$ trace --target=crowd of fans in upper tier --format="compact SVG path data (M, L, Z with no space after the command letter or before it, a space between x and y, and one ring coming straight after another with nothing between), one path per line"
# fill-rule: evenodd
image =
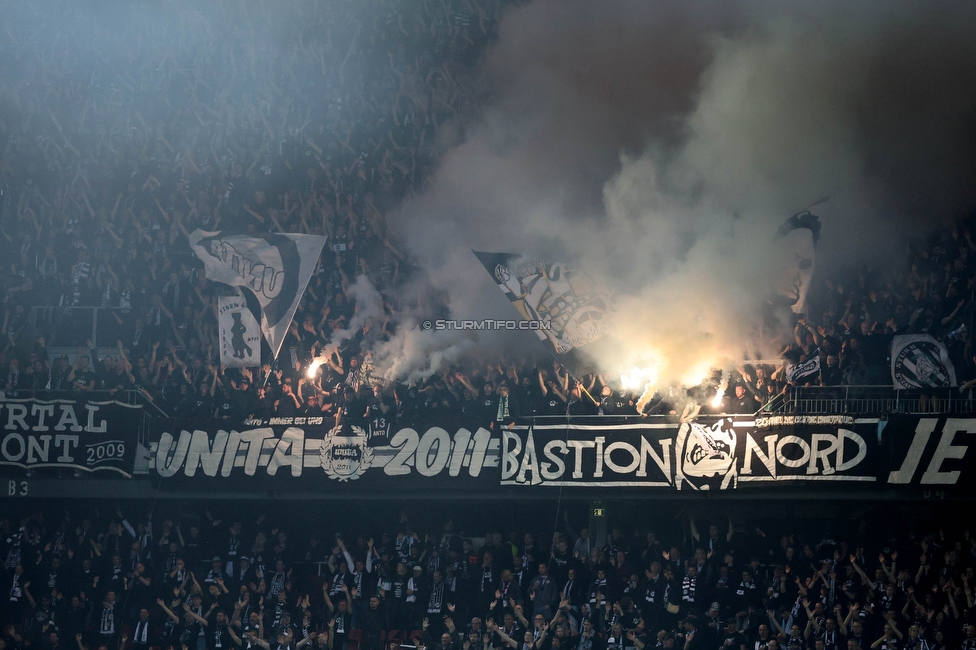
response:
M502 358L462 361L410 386L379 382L362 331L334 346L331 334L347 326L358 308L348 289L363 274L384 298L384 323L368 334L372 342L391 337L407 311L446 315L442 297L400 291L422 272L391 237L386 218L392 208L428 185L440 151L489 97L478 61L495 36L503 0L334 0L243 3L139 2L98 8L63 0L50 5L24 4L1 35L4 83L0 85L0 295L3 301L0 390L11 396L27 390L141 391L169 414L187 416L246 414L335 413L363 403L403 418L446 414L497 421L525 414L637 413L637 395L621 391L614 378L596 372L573 375L558 366ZM938 233L917 248L905 273L889 276L858 269L848 282L824 282L811 290L808 313L784 339L784 358L795 364L820 355L820 370L800 383L818 385L890 384L888 354L893 333L929 333L946 343L962 385L976 381L970 338L976 249L968 222ZM219 363L215 298L224 289L207 280L189 247L188 234L197 228L255 233L290 232L327 235L328 242L276 363L246 371L225 371ZM787 381L781 365L737 369L721 411L751 412L782 394ZM680 412L688 396L671 389L640 405L646 413ZM717 377L692 397L702 404L714 395ZM311 360L328 358L311 379L306 374ZM70 348L79 352L55 357L49 350Z

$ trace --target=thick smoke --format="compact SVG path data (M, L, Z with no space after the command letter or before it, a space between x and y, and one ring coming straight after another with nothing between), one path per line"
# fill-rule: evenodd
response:
M382 327L384 312L383 298L365 275L359 275L354 282L346 290L346 294L355 306L354 313L345 327L332 333L330 337L330 343L335 346L339 346L344 342L355 337L359 331L366 327L370 329Z
M507 9L482 70L492 94L479 119L443 128L441 161L432 188L399 210L395 233L427 272L414 295L446 291L456 318L511 318L514 312L469 249L517 252L575 263L619 294L618 337L590 347L597 366L617 372L653 364L663 380L693 381L714 365L778 353L780 331L759 331L758 322L778 277L771 238L784 219L827 194L833 198L815 209L825 222L818 263L821 276L859 261L900 263L906 240L971 208L976 194L974 5L953 4L951 8L915 3L690 3L633 1L539 0ZM0 129L25 118L41 155L22 154L28 173L45 194L75 182L81 158L91 179L109 168L101 161L122 155L136 172L143 142L174 164L185 154L228 170L233 162L251 165L239 152L281 149L283 129L306 146L323 145L351 125L341 116L338 79L360 80L367 71L342 63L357 47L370 48L313 2L238 3L239 20L224 20L223 3L131 2L78 3L52 0L48 3L6 3L0 62ZM438 315L430 302L403 300L398 336L373 350L380 371L388 377L424 377L473 350L542 355L546 349L531 333L478 335L418 331L415 324ZM376 296L365 293L364 321L381 325ZM115 197L93 182L92 203L109 211ZM16 135L7 150L31 151Z
M373 356L374 362L380 370L379 375L384 381L399 381L409 384L426 379L445 367L457 362L469 350L474 346L473 340L462 332L456 331L448 332L423 330L416 322L408 321L397 335L389 341L380 344L374 349Z
M514 313L467 249L510 251L574 262L618 292L621 313L616 340L589 346L600 367L621 370L653 363L663 381L697 381L711 368L778 352L782 337L759 331L760 316L777 281L773 235L784 220L827 194L833 198L815 209L824 221L818 275L861 261L899 263L907 238L959 215L973 205L976 47L970 36L976 8L956 6L943 12L918 4L758 3L727 5L707 15L692 4L539 2L511 10L502 22L499 41L486 63L495 94L480 123L466 125L467 140L446 153L432 190L403 208L399 226L413 253L428 263L434 284L448 290L455 317L507 317ZM535 346L529 334L480 340L481 344Z

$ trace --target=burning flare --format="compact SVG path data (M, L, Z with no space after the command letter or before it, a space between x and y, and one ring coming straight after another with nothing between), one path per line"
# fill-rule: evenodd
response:
M316 358L310 363L306 373L308 379L314 379L320 366L324 364L324 360L320 358Z
M721 405L727 389L730 377L730 372L727 370L723 370L720 384L713 399L711 401L711 406L718 409Z
M637 412L641 412L654 394L654 390L659 378L659 364L653 362L648 365L643 367L633 366L630 371L621 375L621 386L623 390L636 390L643 387L643 391L636 404Z

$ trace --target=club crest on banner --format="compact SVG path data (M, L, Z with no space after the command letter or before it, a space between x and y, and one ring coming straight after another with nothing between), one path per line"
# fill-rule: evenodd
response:
M680 490L686 485L693 490L722 490L736 487L737 478L735 453L737 438L731 419L722 419L708 427L694 421L682 423L679 429L676 440L677 463L675 470L675 486Z
M367 446L368 436L365 430L357 426L352 426L343 433L341 427L337 427L330 432L322 443L320 458L321 465L326 474L332 479L341 482L346 482L359 479L372 464L373 450Z
M892 377L894 385L901 388L944 388L956 385L955 370L944 345L928 335L895 336L892 345Z

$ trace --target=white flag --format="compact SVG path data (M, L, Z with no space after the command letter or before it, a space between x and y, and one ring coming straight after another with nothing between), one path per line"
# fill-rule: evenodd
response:
M906 335L893 337L891 355L891 368L894 387L907 389L944 388L957 385L954 367L950 360L945 345L928 335Z
M224 296L219 298L219 327L221 363L226 367L252 367L260 365L260 341L261 331L256 319L247 307L245 298L241 296Z
M276 357L327 238L321 236L296 234L265 234L253 237L244 235L195 230L189 238L194 253L204 262L207 278L230 285L247 288L255 295L261 306L261 330Z

